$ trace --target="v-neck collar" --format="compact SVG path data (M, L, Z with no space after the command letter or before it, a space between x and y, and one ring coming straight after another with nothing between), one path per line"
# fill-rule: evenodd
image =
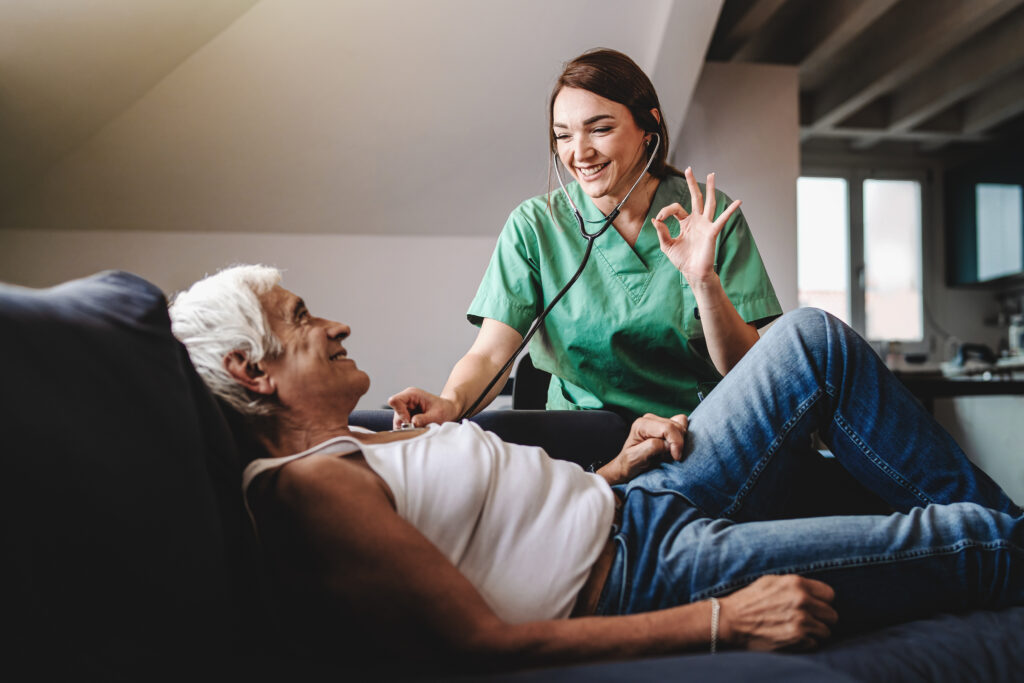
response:
M667 183L663 179L659 183L633 248L612 226L595 241L595 253L603 267L607 268L635 303L640 303L652 279L657 260L665 258L660 249L659 241L652 220L658 210L668 203L665 196ZM603 214L583 191L575 181L569 189L585 221L594 221L586 223L588 230L598 230Z

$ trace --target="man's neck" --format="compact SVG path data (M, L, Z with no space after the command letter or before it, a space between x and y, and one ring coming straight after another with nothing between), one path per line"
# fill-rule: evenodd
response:
M272 457L282 457L299 453L330 439L341 436L352 436L353 434L348 423L348 414L326 422L309 423L297 420L290 416L283 416L274 423L273 427L260 434L260 440Z

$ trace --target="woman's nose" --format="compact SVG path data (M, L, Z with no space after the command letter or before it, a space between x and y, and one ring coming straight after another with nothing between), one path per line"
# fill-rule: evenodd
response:
M593 150L586 136L580 135L573 141L573 155L575 160L585 160Z

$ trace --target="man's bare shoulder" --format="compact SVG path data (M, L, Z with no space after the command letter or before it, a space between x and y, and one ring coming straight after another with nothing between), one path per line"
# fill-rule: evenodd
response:
M344 456L315 454L289 462L280 468L272 494L278 503L295 509L328 504L333 507L360 506L383 502L393 507L391 494L383 480L368 466L360 453L354 453Z

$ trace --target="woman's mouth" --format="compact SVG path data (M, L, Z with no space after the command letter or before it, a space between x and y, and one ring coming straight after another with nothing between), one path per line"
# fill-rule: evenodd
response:
M595 177L599 174L607 167L610 162L605 162L605 163L587 166L574 166L577 173L581 178L589 180Z

